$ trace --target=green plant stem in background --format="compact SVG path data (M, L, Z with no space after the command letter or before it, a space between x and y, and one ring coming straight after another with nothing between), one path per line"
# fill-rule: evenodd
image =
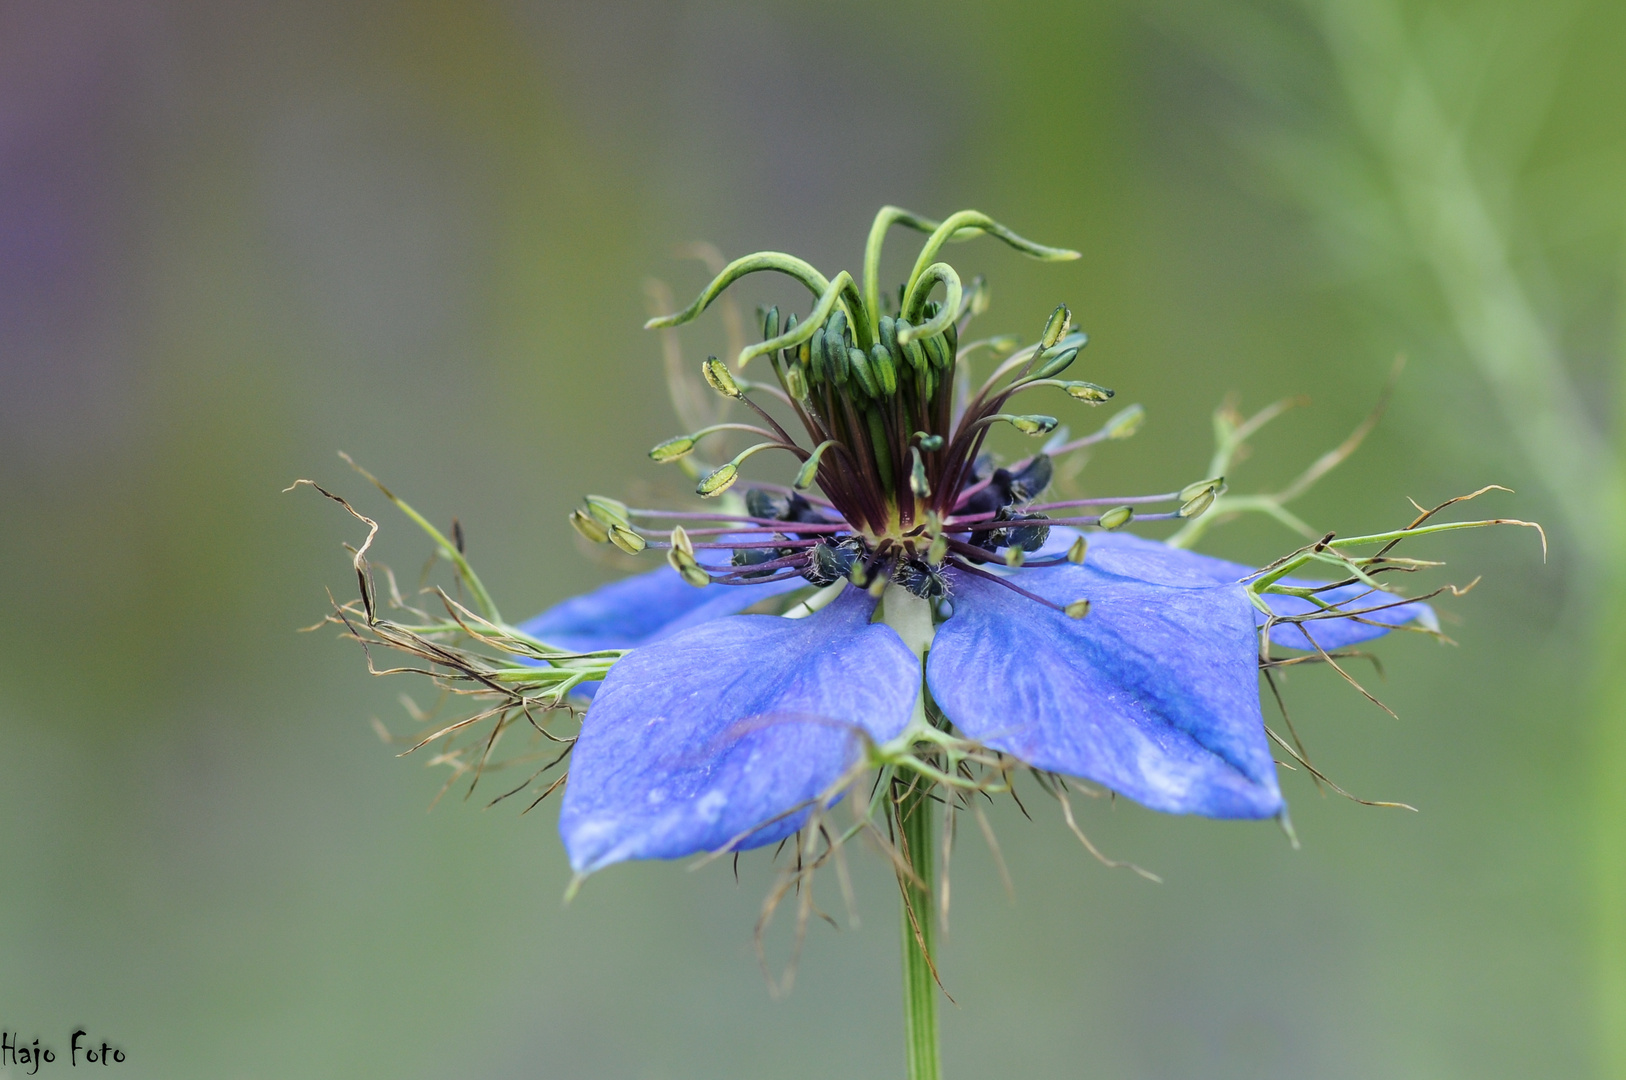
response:
M1594 778L1596 907L1598 922L1598 980L1601 1074L1614 1080L1626 1080L1626 570L1619 559L1626 554L1626 317L1623 313L1617 368L1616 434L1612 537L1616 541L1615 558L1605 564L1608 580L1598 627L1595 699L1597 771ZM1626 260L1622 261L1622 278L1626 281Z
M938 987L932 961L933 943L932 884L934 879L933 860L934 827L929 783L922 777L903 796L898 807L902 855L913 871L914 881L900 875L902 922L902 949L907 1066L908 1080L938 1080L941 1074L937 1012Z
M1345 92L1369 142L1384 165L1400 221L1441 292L1457 338L1499 401L1510 431L1566 518L1566 537L1580 556L1576 577L1596 599L1592 742L1597 761L1592 804L1594 841L1599 1053L1603 1076L1626 1080L1626 571L1619 566L1626 549L1626 446L1618 426L1614 445L1581 405L1585 393L1570 376L1552 333L1509 256L1509 241L1483 193L1487 186L1513 189L1512 178L1476 175L1466 144L1469 123L1447 112L1440 91L1448 77L1421 51L1396 4L1375 0L1359 4L1315 4ZM1458 109L1463 117L1472 113L1473 94Z
M1626 1077L1626 572L1616 570L1612 577L1600 635L1596 707L1597 727L1595 793L1596 888L1597 893L1601 1075L1618 1080Z

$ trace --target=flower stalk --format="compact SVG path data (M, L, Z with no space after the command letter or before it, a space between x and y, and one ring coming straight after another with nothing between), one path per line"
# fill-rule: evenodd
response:
M934 828L930 781L915 774L897 781L905 786L897 805L901 841L900 853L911 873L898 875L902 897L902 948L907 1070L908 1080L938 1080L941 1072L937 1010L938 987L934 961L932 900Z

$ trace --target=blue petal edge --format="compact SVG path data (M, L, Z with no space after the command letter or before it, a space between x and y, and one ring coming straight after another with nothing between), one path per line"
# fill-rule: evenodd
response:
M573 753L558 826L573 868L581 875L627 859L668 858L776 842L801 827L810 810L859 758L863 734L880 742L897 736L909 722L920 687L919 662L890 627L869 622L876 602L861 590L849 589L824 609L802 620L753 614L712 620L635 650L614 666L588 711Z
M1439 629L1433 607L1422 601L1403 602L1391 595L1357 583L1322 592L1321 598L1343 612L1366 612L1358 617L1319 616L1303 624L1279 623L1271 627L1270 641L1277 646L1313 651L1317 646L1330 651L1380 637L1395 628L1413 624L1432 630ZM1161 542L1119 532L1086 533L1088 552L1085 565L1117 576L1171 586L1190 587L1236 583L1256 569L1214 557L1171 547ZM1305 598L1266 593L1263 600L1277 616L1306 615L1321 609ZM1038 555L1062 555L1080 532L1067 527L1052 527L1050 539ZM1326 583L1296 578L1283 578L1284 585L1314 588ZM1262 627L1267 617L1255 609L1256 623ZM1047 573L1049 569L1038 569L1032 573Z
M671 567L664 567L622 580L562 602L519 626L522 631L559 648L584 652L638 647L712 619L736 614L761 601L808 586L800 577L762 584L690 586Z
M928 687L939 706L964 734L1039 768L1093 780L1156 810L1224 818L1264 818L1279 814L1284 808L1260 712L1256 623L1241 585L1216 585L1194 573L1193 555L1163 546L1096 545L1085 565L1034 569L1013 575L1022 587L1061 605L1085 597L1093 603L1089 615L1077 621L991 581L953 572L954 615L939 627L927 663Z

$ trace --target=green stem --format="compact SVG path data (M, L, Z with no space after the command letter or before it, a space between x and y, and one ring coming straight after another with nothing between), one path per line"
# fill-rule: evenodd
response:
M932 904L934 828L930 781L911 776L915 782L898 806L903 857L914 872L914 881L900 876L902 896L902 944L907 1070L908 1080L939 1080L941 1072L937 1015L938 986L933 967L933 920Z

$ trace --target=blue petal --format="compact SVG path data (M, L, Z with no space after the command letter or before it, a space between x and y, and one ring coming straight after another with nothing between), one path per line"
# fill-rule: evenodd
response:
M671 567L667 566L610 584L589 593L566 600L519 626L523 631L559 648L584 652L637 647L709 620L738 613L761 601L808 585L800 577L760 584L689 586Z
M880 742L899 735L911 717L920 683L919 662L890 627L869 622L875 603L863 590L849 589L833 603L804 620L752 615L713 620L637 650L615 664L589 710L572 756L559 827L573 868L584 874L625 859L672 858L734 846L744 849L776 841L799 829L807 815L805 804L823 795L858 758L861 730Z
M1190 580L1188 555L1158 544L1159 553L1109 543L1114 558L1098 558L1094 547L1086 565L1035 569L1016 575L1021 586L1058 604L1088 597L1093 608L1077 621L991 581L954 573L954 615L939 628L927 662L928 685L939 706L963 733L1036 767L1093 780L1157 810L1227 818L1269 818L1283 808L1260 711L1255 620L1241 585L1163 584L1156 579ZM1109 573L1107 562L1137 574Z
M1103 532L1087 534L1088 552L1086 564L1114 574L1170 586L1230 585L1255 572L1252 567L1184 550L1122 532ZM1316 643L1328 651L1380 637L1393 628L1414 623L1433 630L1438 626L1431 606L1420 601L1397 604L1398 598L1357 582L1318 594L1324 601L1345 612L1369 612L1356 618L1321 616L1304 625ZM1266 594L1263 599L1276 615L1303 615L1319 610L1313 602L1293 596ZM1272 626L1270 640L1281 647L1314 650L1300 624L1285 623ZM1038 556L1064 553L1079 533L1067 527L1052 527L1051 537ZM1286 577L1281 583L1296 587L1313 588L1326 583ZM1266 616L1255 608L1257 624L1263 625Z

